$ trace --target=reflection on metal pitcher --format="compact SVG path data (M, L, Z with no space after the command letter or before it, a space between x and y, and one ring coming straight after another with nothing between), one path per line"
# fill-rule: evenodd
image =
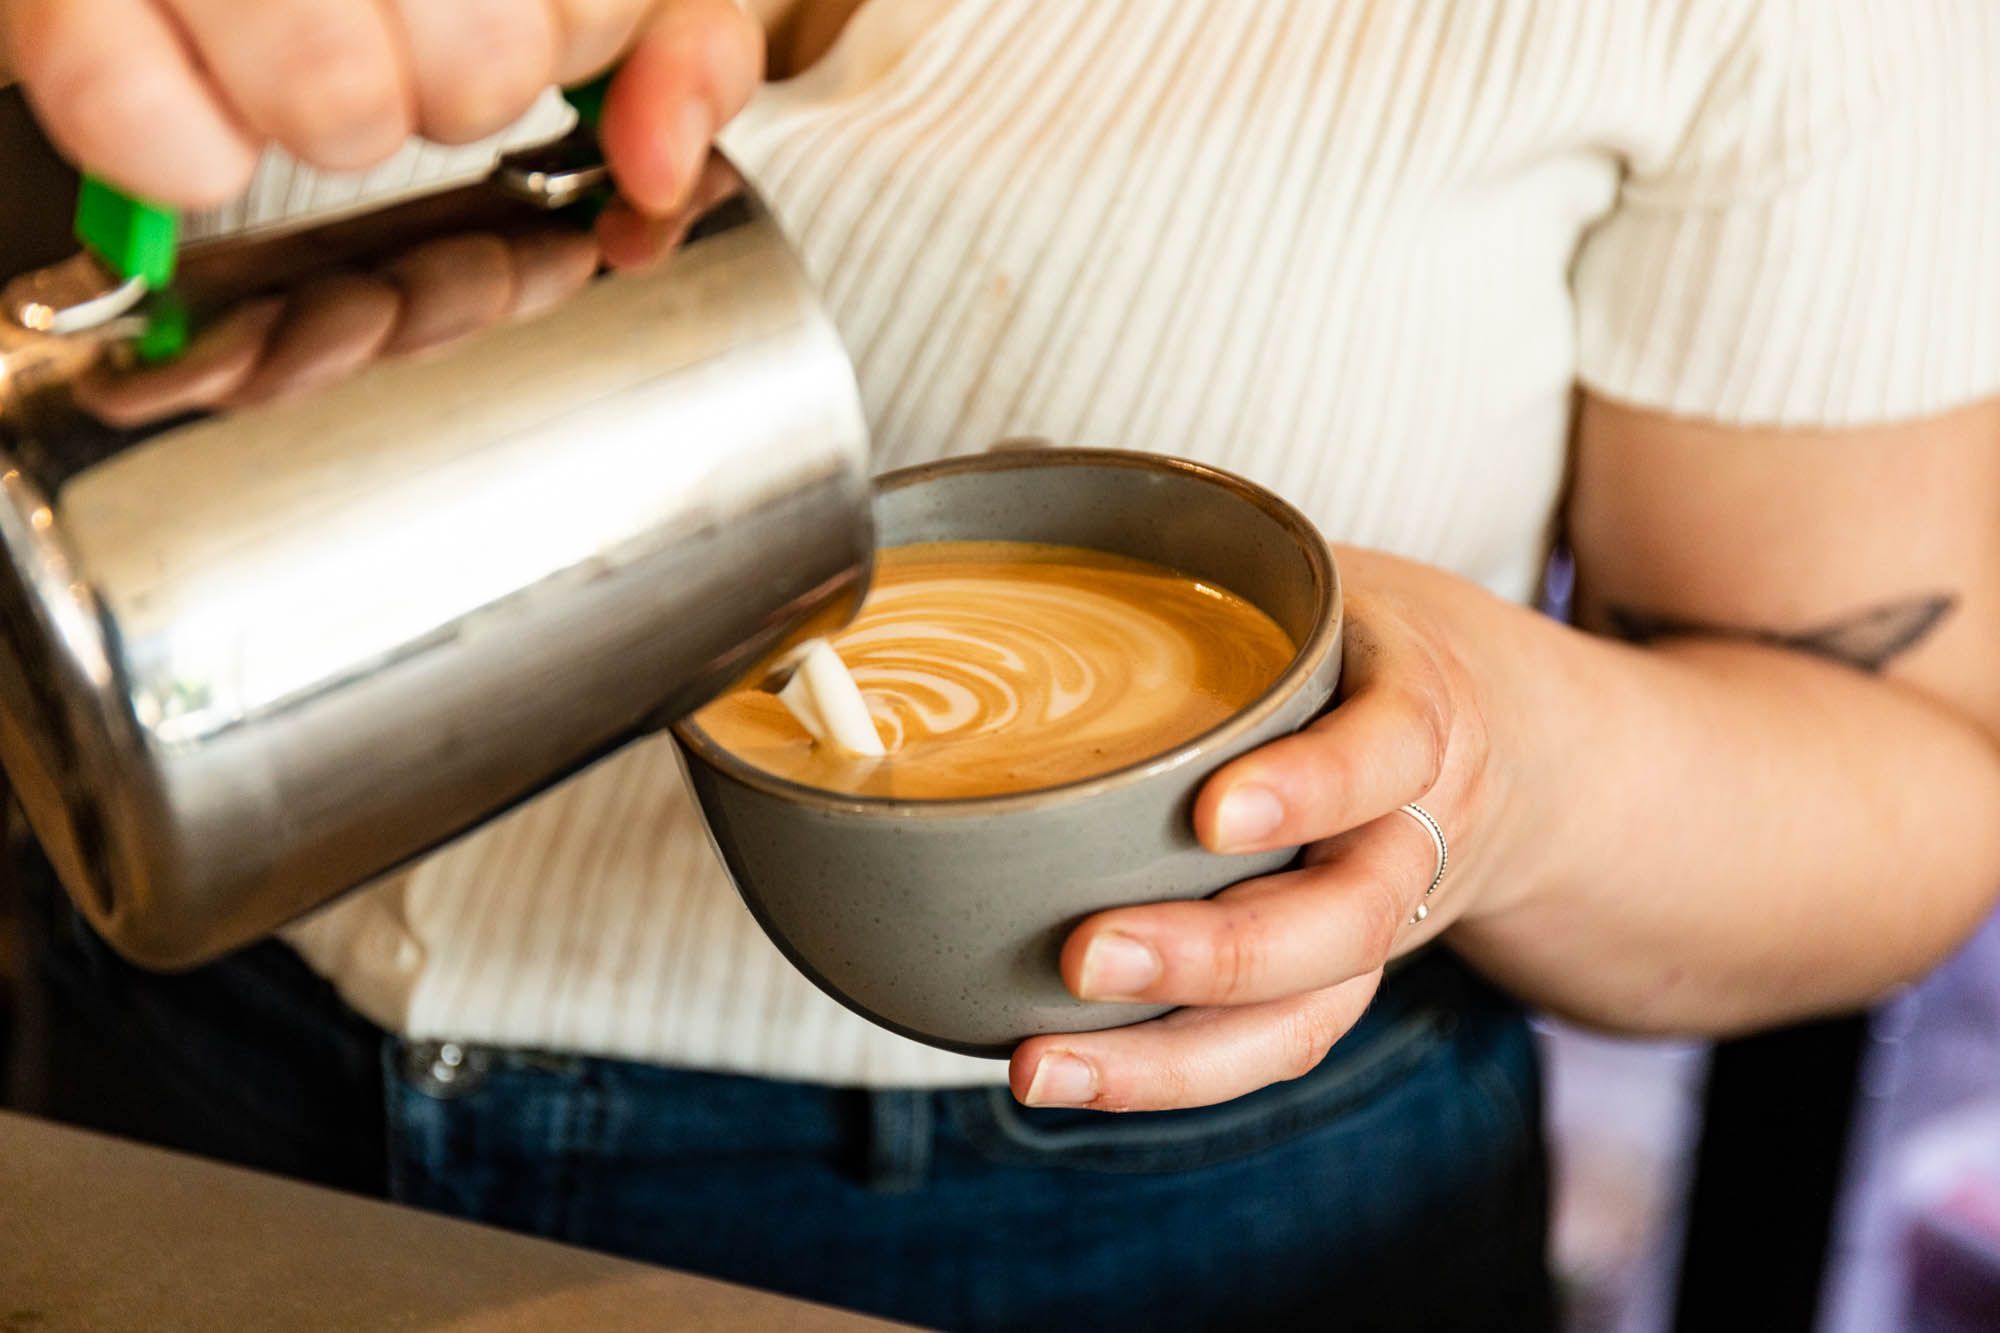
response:
M159 365L132 357L117 318L68 335L0 319L0 754L38 837L99 929L139 961L188 965L239 944L435 846L704 701L781 643L843 619L858 601L870 550L865 429L847 357L776 226L733 170L716 158L685 216L650 223L616 209L584 219L482 184L304 231L205 244L184 254L174 292L191 319L186 350ZM29 288L15 284L0 307L17 312Z

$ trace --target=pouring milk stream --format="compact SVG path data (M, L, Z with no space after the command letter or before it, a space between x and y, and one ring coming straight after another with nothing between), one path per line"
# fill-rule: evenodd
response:
M887 754L860 689L842 658L826 638L813 638L797 652L797 663L790 679L776 696L817 742L859 757L880 758Z

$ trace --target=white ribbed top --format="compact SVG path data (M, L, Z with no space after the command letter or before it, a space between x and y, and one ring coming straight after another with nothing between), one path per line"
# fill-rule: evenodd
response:
M1841 425L1933 412L2000 389L2000 8L1990 0L1512 0L1508 3L1341 0L871 0L820 67L763 93L726 139L791 230L855 358L883 469L1020 436L1184 454L1248 474L1300 504L1332 537L1425 558L1516 599L1535 586L1563 476L1573 387L1724 422ZM398 882L351 897L289 935L361 1010L408 1034L588 1052L837 1083L944 1084L999 1079L1000 1066L930 1051L875 1029L817 992L763 939L715 863L664 740L636 746L439 854Z

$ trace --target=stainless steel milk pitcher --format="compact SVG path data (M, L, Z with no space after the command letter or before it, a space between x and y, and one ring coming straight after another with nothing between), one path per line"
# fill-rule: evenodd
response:
M98 257L42 269L48 254L9 255L7 237L47 236L68 192L20 189L46 153L14 106L1 121L0 284L12 279L0 319L0 759L28 822L91 923L136 962L188 966L233 948L459 834L710 698L784 643L852 614L871 551L864 422L847 356L773 219L718 157L667 259L635 271L611 271L573 208L601 176L573 139L476 184L299 232L263 232L183 250L172 286L135 304Z

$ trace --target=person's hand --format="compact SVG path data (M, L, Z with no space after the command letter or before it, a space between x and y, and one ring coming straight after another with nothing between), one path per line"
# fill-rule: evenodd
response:
M553 226L510 236L473 232L429 241L370 272L341 272L321 276L285 293L254 297L207 322L182 355L161 366L100 365L75 385L78 405L108 425L131 430L182 413L241 407L291 398L357 373L378 361L439 348L507 319L533 316L560 303L589 282L601 262L597 241L588 233Z
M1473 906L1505 861L1513 810L1534 778L1514 734L1541 703L1534 672L1533 615L1439 571L1368 551L1337 553L1348 592L1340 704L1311 726L1228 764L1205 785L1194 810L1196 832L1210 850L1240 853L1305 844L1300 868L1233 887L1208 900L1157 904L1100 912L1073 930L1060 957L1064 981L1080 998L1187 1005L1155 1021L1103 1032L1032 1038L1015 1050L1009 1076L1015 1095L1028 1103L1122 1111L1213 1104L1310 1071L1366 1009L1389 959L1434 936ZM1424 828L1397 807L1418 802L1439 820L1449 839L1450 871L1420 926L1410 922L1435 869L1435 848Z
M106 358L75 383L76 403L108 426L130 430L180 414L232 409L292 398L360 372L376 362L444 347L506 320L531 318L567 301L604 268L623 270L651 267L677 248L698 218L744 189L743 177L721 155L712 155L682 210L650 218L621 203L607 210L589 232L553 220L505 232L474 231L431 239L375 265L321 274L286 291L263 293L202 318L185 352L161 365Z
M0 42L54 143L81 167L140 197L173 207L208 207L225 202L246 187L260 149L275 142L315 167L362 169L388 157L413 134L455 144L494 134L521 116L547 86L583 83L624 57L606 103L600 134L620 191L641 213L669 213L691 189L714 134L745 103L763 76L763 30L734 0L5 0L0 5Z

